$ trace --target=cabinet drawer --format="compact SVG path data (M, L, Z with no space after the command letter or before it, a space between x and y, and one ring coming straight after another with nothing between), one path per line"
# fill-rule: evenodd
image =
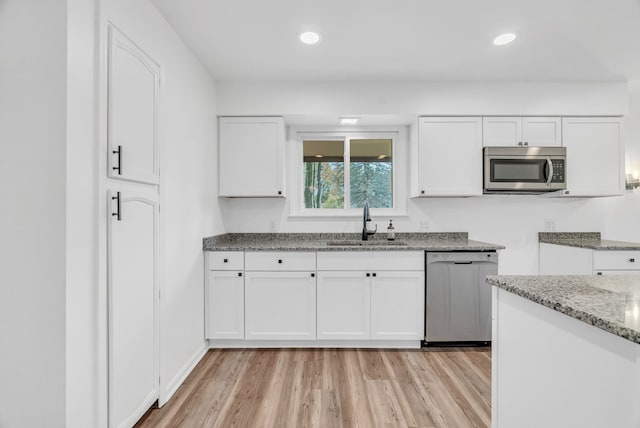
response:
M594 270L629 270L640 269L640 251L594 251L593 258L593 264Z
M362 270L379 271L386 270L407 271L416 270L423 271L425 267L425 253L421 251L357 251L351 252L337 251L335 252L318 252L317 259L318 270Z
M246 270L251 271L316 271L316 252L246 252L245 257L245 262Z
M208 262L209 270L244 270L244 252L240 251L213 251L208 253Z

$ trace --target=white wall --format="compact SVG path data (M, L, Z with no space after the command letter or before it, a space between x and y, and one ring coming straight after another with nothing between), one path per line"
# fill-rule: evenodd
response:
M481 83L459 84L376 84L370 83L338 84L257 84L219 83L218 88L218 115L290 115L297 118L301 116L354 114L359 115L419 115L423 114L472 115L492 114L497 115L622 115L628 113L628 96L626 83L517 84ZM489 195L473 198L445 198L413 199L409 201L408 217L393 218L396 231L422 231L425 222L429 231L468 231L470 238L504 245L508 248L501 253L500 274L537 274L537 232L545 230L545 220L553 220L557 231L601 231L606 237L605 199L550 199L537 196ZM359 232L362 226L360 218L323 220L315 219L289 218L288 200L252 199L221 199L226 232L269 232L274 221L279 232ZM377 217L371 210L382 231L390 219ZM408 134L416 138L414 126Z
M2 273L0 281L0 427L7 428L65 427L65 246L66 200L65 189L66 161L65 133L66 119L66 0L5 0L0 5L0 269Z
M98 238L97 183L98 165L97 161L96 82L96 34L97 0L67 0L67 135L67 172L66 176L67 206L66 229L67 233L66 260L67 277L66 296L66 428L98 427L97 400L98 385L97 374L97 303L96 298L97 282Z
M106 20L111 21L135 42L161 66L160 109L160 162L161 174L160 191L161 213L161 328L160 347L161 403L178 386L190 368L204 350L204 273L202 243L202 237L224 232L215 194L217 187L214 171L217 134L215 97L216 87L213 79L155 8L148 0L104 0L101 28L105 32Z

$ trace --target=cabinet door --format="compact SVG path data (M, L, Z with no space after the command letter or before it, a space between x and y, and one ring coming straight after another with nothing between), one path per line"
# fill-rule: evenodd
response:
M562 121L560 117L525 117L522 121L522 137L524 145L532 146L555 147L560 147L562 139L561 126Z
M425 285L423 272L376 272L371 284L371 338L385 340L422 340L424 336L424 293Z
M482 194L482 121L480 117L431 117L420 118L419 133L419 179L418 196L473 196Z
M539 275L591 275L593 271L593 250L545 243L539 243Z
M517 146L523 144L522 125L522 117L483 117L483 121L482 132L483 146Z
M220 185L219 192L220 196L269 197L284 197L284 175L285 141L284 121L281 117L239 118L224 117L219 119L219 179Z
M622 170L623 158L623 153L620 118L564 118L562 126L563 142L567 149L567 164L566 168L567 186L570 196L596 196L619 195L623 193L624 185Z
M305 272L246 272L245 277L245 339L250 340L270 339L293 340L312 340L316 338L316 282L315 273Z
M244 339L244 278L242 272L230 271L210 271L208 275L207 294L206 298L207 303L206 312L207 317L206 332L206 337L210 339Z
M157 195L134 195L123 192L109 192L108 255L108 325L109 427L132 426L158 398L159 384L158 311L159 294L158 289L158 222L159 213ZM111 215L119 211L120 216Z
M370 339L370 275L368 278L365 272L356 271L357 272L318 272L317 297L317 339L360 340Z
M109 25L108 67L108 84L107 133L109 156L109 177L114 178L152 184L159 184L158 131L158 110L159 66L141 49L114 26Z

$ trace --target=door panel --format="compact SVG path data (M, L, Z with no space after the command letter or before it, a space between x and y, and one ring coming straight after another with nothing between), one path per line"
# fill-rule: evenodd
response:
M158 397L159 384L158 343L158 221L159 214L157 195L134 195L122 192L109 192L108 260L108 359L109 381L109 427L130 427L139 419ZM111 214L117 210L117 201L111 198L120 196L120 219Z
M370 338L370 302L371 284L370 277L367 277L365 272L352 272L339 271L335 272L318 272L317 299L317 307L318 339L352 339L365 340Z
M141 49L114 26L109 25L108 87L107 134L110 164L108 169L110 177L120 179L153 184L159 184L158 149L158 112L159 66Z

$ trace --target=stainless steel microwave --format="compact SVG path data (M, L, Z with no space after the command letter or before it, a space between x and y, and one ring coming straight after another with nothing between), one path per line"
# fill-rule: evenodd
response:
M566 147L521 147L484 147L484 193L539 193L566 189Z

